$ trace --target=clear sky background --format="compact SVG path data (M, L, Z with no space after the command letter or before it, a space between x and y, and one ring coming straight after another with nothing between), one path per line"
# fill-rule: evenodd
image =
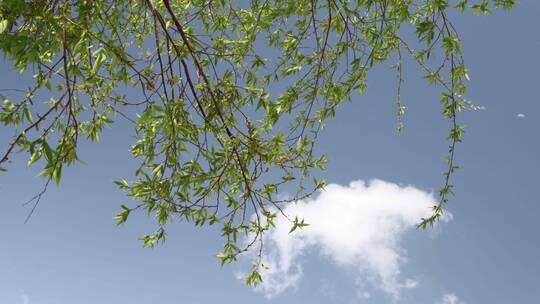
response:
M154 249L143 249L137 237L154 229L143 215L135 217L122 227L116 227L112 218L126 198L111 181L126 175L135 167L128 150L133 141L129 125L121 120L103 134L101 144L81 146L81 156L87 164L66 169L61 187L51 186L30 222L23 224L29 209L21 205L41 189L44 180L36 177L38 168L26 169L23 161L12 164L8 173L0 175L0 304L181 303L192 304L237 303L392 303L413 304L540 303L540 256L538 178L540 170L540 100L538 96L540 85L540 0L523 0L510 12L497 11L494 16L456 16L455 23L461 35L471 78L469 98L486 109L461 115L461 121L467 125L465 140L457 149L457 162L462 168L455 176L456 195L448 206L453 218L431 231L414 230L410 221L423 206L421 201L441 185L447 146L445 138L450 125L442 119L437 88L429 87L412 65L406 66L402 98L407 108L404 132L396 133L395 77L388 66L382 66L370 74L368 92L343 105L320 139L319 148L329 159L326 181L337 184L323 196L300 207L309 214L317 204L332 211L350 214L351 231L331 230L325 233L307 232L289 240L302 246L286 251L293 263L283 273L267 277L283 285L283 290L261 289L255 292L236 277L246 269L244 263L220 268L216 255L222 244L219 231L180 223L170 225L167 243ZM1 88L25 88L30 84L2 60L0 70ZM383 205L387 196L394 200L399 212L395 214L388 207L375 209L363 199L372 197ZM362 189L346 187L353 181L385 180L378 197L372 182ZM7 143L13 131L0 128L0 142ZM325 226L332 223L332 212L324 212L325 217L317 217ZM397 185L414 187L412 194ZM380 220L370 224L370 213ZM283 266L284 256L275 260ZM359 213L355 206L365 206Z

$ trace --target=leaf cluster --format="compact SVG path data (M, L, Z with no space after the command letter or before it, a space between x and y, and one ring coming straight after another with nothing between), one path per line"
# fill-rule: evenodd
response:
M375 65L393 61L398 76L397 115L400 123L406 107L401 103L402 55L408 55L431 83L441 86L442 116L450 122L448 168L433 216L422 220L420 227L430 226L441 217L452 190L450 177L457 167L454 163L455 146L462 140L464 127L457 122L458 112L474 108L465 98L468 77L459 36L448 16L453 9L488 14L496 7L511 8L515 0L450 1L446 0L274 0L229 1L184 0L46 1L3 0L0 4L0 50L21 73L33 72L34 86L18 101L2 98L0 123L19 131L0 158L0 166L5 166L14 152L28 153L28 165L42 163L44 177L59 184L63 167L78 160L78 143L82 140L99 142L101 133L117 119L125 119L133 125L135 140L130 152L139 163L132 177L114 182L133 200L133 204L124 205L114 220L122 225L134 211L144 211L155 220L156 232L140 237L146 247L151 247L165 239L167 223L174 220L189 221L198 226L220 225L225 242L219 258L223 264L235 261L240 253L259 247L258 257L245 282L256 286L261 280L263 234L273 227L276 216L284 216L291 221L291 232L308 224L302 219L291 218L283 212L283 206L305 198L324 186L326 182L313 177L325 167L326 159L314 151L318 136L328 120L334 117L338 106L367 89L367 74ZM279 197L282 189L296 189L288 198ZM35 97L45 95L51 97L45 102L36 102ZM413 30L414 36L404 34Z

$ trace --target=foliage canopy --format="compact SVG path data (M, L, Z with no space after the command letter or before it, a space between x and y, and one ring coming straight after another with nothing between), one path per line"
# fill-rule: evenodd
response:
M46 181L60 182L63 168L79 160L77 149L80 140L99 141L101 132L117 118L124 118L132 122L136 139L130 153L140 162L131 181L121 179L115 182L135 203L122 209L116 217L117 224L124 223L132 212L143 209L156 220L157 232L141 237L145 246L152 246L165 239L165 226L171 219L188 220L198 225L221 225L225 242L223 250L218 256L224 264L234 261L240 253L257 246L262 251L264 231L270 229L276 216L285 216L282 206L307 196L324 186L324 181L311 178L314 170L324 169L325 159L312 151L327 118L334 117L336 106L367 89L366 75L376 64L392 61L398 78L396 109L399 126L405 109L399 97L402 80L402 56L410 56L429 82L440 86L443 117L450 121L448 169L431 217L422 220L419 227L427 227L440 218L452 188L449 179L456 167L453 162L455 146L462 138L463 128L457 121L458 112L475 107L463 98L466 92L467 70L464 64L459 36L449 17L452 11L471 11L476 14L488 14L494 7L511 8L515 0L256 0L235 1L215 0L117 0L113 1L3 0L0 5L0 49L19 71L33 73L34 85L21 100L2 99L0 122L18 131L0 157L3 172L14 152L28 153L28 164L41 163ZM258 270L261 265L260 255L246 281L256 285L261 279ZM297 192L286 199L277 195L284 184L295 186ZM291 217L292 231L307 224L301 219ZM44 95L51 97L44 104L35 98ZM140 99L127 98L136 89ZM239 236L246 234L250 240L244 244ZM42 192L34 198L34 207L39 202Z

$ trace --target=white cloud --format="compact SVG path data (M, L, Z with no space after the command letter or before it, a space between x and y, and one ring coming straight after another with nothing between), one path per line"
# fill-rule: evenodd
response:
M518 115L517 113L517 118L523 119L524 117L525 119L525 114L521 113L519 113Z
M20 298L21 304L30 304L30 299L28 295L24 293L20 295Z
M416 287L417 282L402 275L401 266L406 260L406 253L399 243L405 231L414 230L421 217L430 216L431 208L435 201L433 195L411 186L401 186L380 180L374 180L369 183L357 179L346 186L331 184L315 198L286 206L285 211L289 216L303 218L311 226L304 227L289 235L291 224L283 217L278 217L275 229L267 233L265 240L265 250L262 261L271 268L262 272L263 282L257 289L269 297L277 295L289 288L295 288L303 274L302 264L300 258L308 248L318 249L322 257L330 259L340 268L353 270L359 281L364 281L390 295L394 299L398 299L402 290Z
M369 292L365 291L361 291L357 293L358 298L362 300L366 300L370 298L371 296L371 294Z
M442 297L436 304L465 304L464 302L459 299L456 295L452 293L447 293L449 294L444 294Z

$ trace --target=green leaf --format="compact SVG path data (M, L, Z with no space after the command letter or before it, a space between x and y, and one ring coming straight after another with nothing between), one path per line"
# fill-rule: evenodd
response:
M33 122L33 118L31 113L28 107L24 107L24 114L28 122L31 123Z
M9 23L8 24L8 20L0 20L0 34L1 34L6 30Z
M304 222L304 219L301 220L301 221L297 218L299 217L295 217L295 220L293 221L293 225L289 231L289 234L293 232L298 228L300 228L304 227L309 226L309 224Z
M30 166L36 162L41 158L43 150L41 149L39 149L35 151L34 152L29 159L27 163L27 166Z
M124 209L115 216L115 220L117 225L123 224L127 219L129 215L131 210L127 207L125 205L121 205L121 208Z
M53 181L57 184L59 184L61 180L62 171L62 167L61 163L57 165L56 165L52 172L52 176L51 174Z
M254 270L254 271L247 275L245 279L246 284L250 286L257 287L261 282L262 284L262 278L260 274L257 270Z
M51 148L45 139L41 140L41 144L45 153L45 157L48 162L51 163L53 160L53 152Z
M92 67L92 73L95 74L100 70L102 64L106 58L106 56L104 53L104 51L100 50L102 51L99 51L97 56Z
M112 182L121 188L119 189L128 189L129 187L129 183L124 179L118 181L114 181Z

